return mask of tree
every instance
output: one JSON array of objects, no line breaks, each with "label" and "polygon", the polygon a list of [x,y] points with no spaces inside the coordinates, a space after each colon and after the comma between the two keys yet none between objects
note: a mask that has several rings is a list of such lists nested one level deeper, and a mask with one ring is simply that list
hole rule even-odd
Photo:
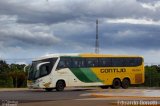
[{"label": "tree", "polygon": [[7,61],[1,60],[0,61],[0,73],[7,72],[9,71],[9,65],[5,62]]},{"label": "tree", "polygon": [[11,72],[10,70],[10,75],[12,78],[13,79],[13,83],[14,87],[25,87],[26,85],[26,78],[27,80],[26,71],[25,73],[23,69],[25,65],[13,64],[11,64],[10,66]]},{"label": "tree", "polygon": [[12,87],[13,86],[12,82],[12,78],[8,75],[10,74],[8,74],[10,69],[9,70],[9,66],[4,60],[0,60],[0,87]]},{"label": "tree", "polygon": [[26,87],[27,79],[27,72],[23,72],[25,71],[23,70],[25,65],[23,63],[22,65],[18,64],[10,64],[10,65],[5,62],[4,60],[0,60],[0,87]]},{"label": "tree", "polygon": [[157,65],[154,65],[150,66],[145,66],[145,81],[144,86],[151,87],[159,87],[160,85],[160,76],[159,67]]}]

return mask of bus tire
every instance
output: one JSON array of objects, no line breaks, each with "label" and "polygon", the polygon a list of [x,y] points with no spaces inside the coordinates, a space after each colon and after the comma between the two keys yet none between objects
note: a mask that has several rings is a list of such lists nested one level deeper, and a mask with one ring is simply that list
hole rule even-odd
[{"label": "bus tire", "polygon": [[130,85],[130,80],[128,78],[124,78],[126,79],[123,79],[122,84],[123,85],[121,85],[123,89],[127,89]]},{"label": "bus tire", "polygon": [[63,80],[59,80],[58,82],[57,80],[56,87],[56,91],[63,91],[65,87],[65,82]]},{"label": "bus tire", "polygon": [[113,89],[117,89],[121,87],[121,83],[120,79],[116,79],[118,78],[114,79],[112,84],[111,87]]},{"label": "bus tire", "polygon": [[110,87],[106,85],[104,86],[99,86],[103,89],[108,89]]},{"label": "bus tire", "polygon": [[54,89],[52,88],[46,88],[44,89],[48,92],[50,92]]}]

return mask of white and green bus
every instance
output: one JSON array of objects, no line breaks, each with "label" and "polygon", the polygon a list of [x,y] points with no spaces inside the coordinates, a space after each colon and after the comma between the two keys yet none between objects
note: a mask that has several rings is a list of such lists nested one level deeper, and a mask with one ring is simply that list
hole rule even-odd
[{"label": "white and green bus", "polygon": [[64,54],[62,55],[54,54],[52,55],[46,56],[32,61],[32,64],[29,70],[29,72],[27,84],[29,88],[42,88],[48,91],[55,89],[58,91],[63,91],[65,87],[76,86],[99,86],[103,88],[107,88],[110,87],[116,89],[121,87],[123,88],[127,88],[132,84],[140,84],[144,83],[144,64],[143,57],[139,56],[116,55],[98,54]]}]

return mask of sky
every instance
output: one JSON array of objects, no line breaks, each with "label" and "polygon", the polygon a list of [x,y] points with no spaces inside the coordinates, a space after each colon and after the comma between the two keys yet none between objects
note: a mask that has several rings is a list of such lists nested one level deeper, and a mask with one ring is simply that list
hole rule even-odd
[{"label": "sky", "polygon": [[160,64],[160,0],[0,0],[0,59],[4,59],[9,62],[20,63],[25,63],[29,62],[33,58],[50,54],[59,53],[93,53],[95,49],[96,23],[96,19],[100,20],[99,21],[99,31],[100,53],[109,54],[139,55],[144,57],[145,64]]}]

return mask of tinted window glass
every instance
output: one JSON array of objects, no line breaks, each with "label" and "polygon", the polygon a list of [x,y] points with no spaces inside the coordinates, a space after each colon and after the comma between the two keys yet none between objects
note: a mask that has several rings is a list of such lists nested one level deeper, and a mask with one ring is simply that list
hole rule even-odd
[{"label": "tinted window glass", "polygon": [[65,57],[63,58],[64,57],[60,58],[60,60],[57,68],[70,68],[71,66],[71,59],[66,57],[65,59]]},{"label": "tinted window glass", "polygon": [[99,58],[99,67],[132,67],[142,65],[143,59],[138,57],[139,58],[134,58],[130,57],[132,58],[128,57],[116,57],[112,58],[111,57],[107,58]]},{"label": "tinted window glass", "polygon": [[49,64],[45,64],[41,66],[40,69],[40,76],[43,76],[49,74],[51,70],[51,66],[50,68]]},{"label": "tinted window glass", "polygon": [[133,57],[116,57],[100,58],[87,58],[71,57],[61,57],[61,59],[60,60],[57,68],[78,68],[93,67],[132,67],[141,65],[143,61],[143,59],[138,57],[137,58]]},{"label": "tinted window glass", "polygon": [[125,65],[128,66],[136,66],[136,61],[135,60],[137,59],[133,58],[126,58],[125,61]]},{"label": "tinted window glass", "polygon": [[112,58],[112,66],[115,67],[123,67],[124,65],[124,63],[123,58]]},{"label": "tinted window glass", "polygon": [[111,67],[112,65],[112,63],[111,58],[99,58],[99,66],[102,67]]},{"label": "tinted window glass", "polygon": [[86,66],[89,67],[98,67],[98,58],[86,58]]},{"label": "tinted window glass", "polygon": [[136,58],[136,66],[142,65],[143,59],[141,58]]},{"label": "tinted window glass", "polygon": [[74,68],[83,67],[87,66],[85,64],[85,59],[83,58],[72,58],[72,67]]},{"label": "tinted window glass", "polygon": [[[57,59],[58,58],[50,58],[41,60],[35,61],[33,61],[32,66],[31,66],[28,79],[33,80],[34,80],[43,76],[50,74],[50,72],[51,72],[54,65]],[[45,65],[40,66],[39,70],[36,69],[37,65],[43,62],[50,62],[47,64],[43,64]],[[47,68],[44,68],[45,67]]]},{"label": "tinted window glass", "polygon": [[143,63],[142,58],[129,58],[125,60],[126,65],[129,66],[137,66],[142,65],[142,61]]},{"label": "tinted window glass", "polygon": [[65,61],[64,60],[60,60],[59,65],[58,63],[58,68],[65,68],[66,66]]},{"label": "tinted window glass", "polygon": [[116,58],[112,59],[112,65],[116,67],[131,67],[138,66],[142,64],[142,58],[137,57],[139,58],[134,58],[130,57],[132,58],[126,57],[122,58]]}]

